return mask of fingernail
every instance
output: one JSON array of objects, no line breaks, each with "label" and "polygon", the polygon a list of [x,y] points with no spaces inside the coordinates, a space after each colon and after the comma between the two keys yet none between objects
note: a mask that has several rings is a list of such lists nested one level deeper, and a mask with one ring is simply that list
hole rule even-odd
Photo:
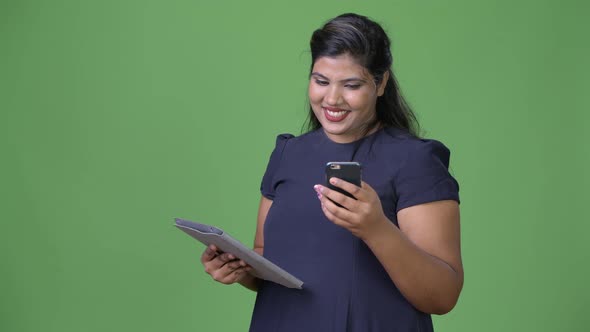
[{"label": "fingernail", "polygon": [[331,178],[330,181],[331,184],[337,184],[338,182],[339,181],[335,178]]}]

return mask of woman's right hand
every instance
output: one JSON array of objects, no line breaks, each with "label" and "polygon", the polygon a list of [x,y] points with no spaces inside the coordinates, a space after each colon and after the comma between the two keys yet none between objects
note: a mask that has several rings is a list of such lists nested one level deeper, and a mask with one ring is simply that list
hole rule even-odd
[{"label": "woman's right hand", "polygon": [[206,248],[201,257],[201,262],[205,268],[205,271],[215,280],[224,284],[232,284],[238,282],[240,282],[249,275],[248,272],[252,269],[244,261],[236,258],[233,254],[227,253],[219,254],[215,245],[211,245]]}]

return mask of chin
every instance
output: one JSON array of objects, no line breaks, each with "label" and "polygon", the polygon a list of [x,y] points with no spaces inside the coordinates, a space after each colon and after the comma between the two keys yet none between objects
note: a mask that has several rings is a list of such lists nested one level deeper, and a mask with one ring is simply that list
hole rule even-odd
[{"label": "chin", "polygon": [[339,124],[328,123],[324,122],[325,123],[321,123],[323,128],[328,132],[332,134],[341,134],[346,132],[348,128]]}]

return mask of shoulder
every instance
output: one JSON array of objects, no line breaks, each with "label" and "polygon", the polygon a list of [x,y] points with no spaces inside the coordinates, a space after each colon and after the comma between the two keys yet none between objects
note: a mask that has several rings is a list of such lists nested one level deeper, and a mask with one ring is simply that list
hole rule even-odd
[{"label": "shoulder", "polygon": [[302,134],[298,136],[288,133],[284,133],[277,135],[276,140],[276,148],[280,148],[283,150],[288,147],[290,148],[292,147],[303,146],[317,142],[318,136],[318,130]]},{"label": "shoulder", "polygon": [[284,150],[285,146],[289,140],[290,140],[295,137],[291,134],[287,133],[283,133],[276,136],[274,152],[281,152]]},{"label": "shoulder", "polygon": [[448,166],[450,157],[450,150],[440,141],[433,139],[420,138],[398,129],[392,128],[385,128],[378,139],[379,146],[395,154],[395,159],[405,164],[412,164],[416,163],[438,161],[447,166]]},{"label": "shoulder", "polygon": [[387,159],[393,170],[393,178],[394,188],[397,199],[396,212],[407,207],[430,202],[444,200],[454,200],[459,202],[459,184],[449,171],[450,150],[444,144],[437,140],[420,138],[395,130],[390,130],[387,135],[383,135],[381,147],[387,147],[380,152],[388,151]]}]

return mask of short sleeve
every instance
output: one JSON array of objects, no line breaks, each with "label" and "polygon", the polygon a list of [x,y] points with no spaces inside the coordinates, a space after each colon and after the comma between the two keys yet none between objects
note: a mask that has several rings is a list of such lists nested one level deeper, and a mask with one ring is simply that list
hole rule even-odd
[{"label": "short sleeve", "polygon": [[266,170],[262,179],[261,186],[261,194],[265,197],[269,199],[273,200],[275,195],[275,180],[274,182],[275,175],[279,167],[283,152],[284,149],[288,140],[294,136],[290,134],[281,134],[277,136],[275,148],[271,154]]},{"label": "short sleeve", "polygon": [[394,179],[397,199],[396,212],[404,208],[425,203],[442,200],[454,200],[459,202],[459,187],[458,183],[448,171],[450,155],[450,151],[441,143],[435,140],[420,140],[408,153],[406,160],[399,170]]}]

